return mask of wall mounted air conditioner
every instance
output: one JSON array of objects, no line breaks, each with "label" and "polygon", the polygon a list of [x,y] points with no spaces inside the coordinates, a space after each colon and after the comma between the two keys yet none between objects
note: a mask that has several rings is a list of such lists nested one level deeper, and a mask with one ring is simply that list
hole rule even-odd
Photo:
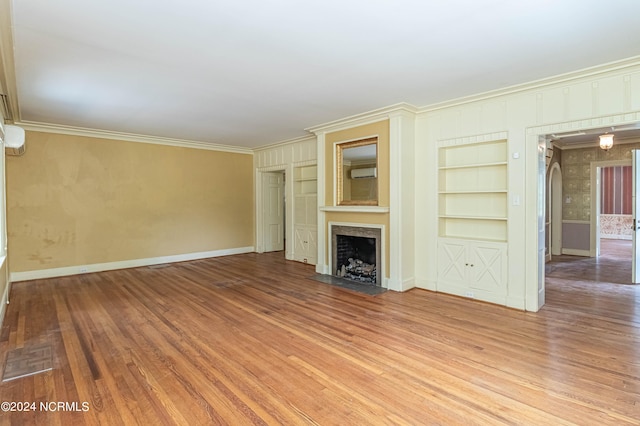
[{"label": "wall mounted air conditioner", "polygon": [[373,178],[377,177],[377,168],[373,167],[369,168],[365,168],[353,169],[351,171],[351,178],[354,179],[369,178]]},{"label": "wall mounted air conditioner", "polygon": [[18,126],[12,125],[4,125],[4,134],[5,153],[9,155],[19,156],[25,153],[25,133],[24,129]]}]

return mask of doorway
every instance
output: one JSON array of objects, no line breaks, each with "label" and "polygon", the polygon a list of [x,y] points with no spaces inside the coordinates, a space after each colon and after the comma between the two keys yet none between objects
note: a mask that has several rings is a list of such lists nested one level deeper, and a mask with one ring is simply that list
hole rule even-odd
[{"label": "doorway", "polygon": [[554,257],[562,254],[562,199],[562,172],[559,163],[553,163],[550,169],[548,181],[548,201],[549,205],[548,212],[548,220],[547,231],[549,234],[547,237],[548,244],[547,255],[548,262]]},{"label": "doorway", "polygon": [[592,245],[595,241],[595,257],[606,255],[619,254],[623,258],[627,258],[631,261],[633,216],[632,205],[632,168],[630,160],[617,160],[619,161],[598,162],[592,165],[595,170],[595,201],[592,205],[592,214],[595,223],[591,225],[596,240],[592,239]]},{"label": "doorway", "polygon": [[262,219],[261,234],[263,246],[263,252],[284,251],[286,242],[285,226],[286,220],[285,171],[262,172],[262,200],[261,205]]},{"label": "doorway", "polygon": [[[621,141],[625,144],[637,143],[636,149],[640,148],[640,122],[628,122],[628,115],[619,114],[597,118],[599,123],[617,123],[616,127],[584,128],[585,120],[559,123],[552,126],[539,126],[527,128],[527,163],[535,173],[527,173],[528,184],[536,191],[526,198],[531,201],[526,212],[532,220],[528,221],[525,234],[527,239],[526,248],[527,255],[526,268],[529,272],[525,280],[526,293],[525,300],[526,310],[538,311],[545,303],[545,267],[547,258],[548,236],[546,215],[549,201],[549,182],[547,182],[547,170],[546,157],[549,140],[562,150],[569,145],[573,148],[597,146],[598,136],[610,132],[615,132],[616,140],[611,151],[620,150]],[[567,222],[571,228],[580,230],[574,235],[583,236],[580,240],[580,250],[584,245],[589,256],[595,256],[595,243],[590,245],[590,240],[595,238],[595,219],[593,214],[588,221],[563,215],[562,252],[567,253]],[[589,171],[589,166],[585,167],[574,167],[572,171],[563,170],[563,190],[570,187],[569,179],[585,179],[584,173]],[[591,185],[594,179],[586,181],[594,192],[578,199],[584,202],[588,199],[595,204],[595,185]],[[635,245],[632,258],[640,262],[640,245]],[[563,211],[567,200],[570,204],[572,197],[564,192],[562,198]],[[600,153],[588,161],[595,161],[603,155]],[[590,253],[589,246],[594,247],[594,254]],[[625,151],[626,160],[632,156]],[[606,156],[609,151],[599,150]],[[597,257],[587,257],[598,260]]]}]

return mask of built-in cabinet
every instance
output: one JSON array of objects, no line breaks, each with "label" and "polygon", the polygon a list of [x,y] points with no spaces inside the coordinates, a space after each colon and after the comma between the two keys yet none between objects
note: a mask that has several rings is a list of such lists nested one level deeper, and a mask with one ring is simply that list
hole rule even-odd
[{"label": "built-in cabinet", "polygon": [[[439,280],[443,283],[493,293],[503,291],[506,280],[507,265],[506,252],[506,243],[497,243],[459,239],[449,239],[443,238],[439,240],[438,247]],[[473,294],[467,294],[465,295],[476,296]]]},{"label": "built-in cabinet", "polygon": [[294,167],[294,249],[293,256],[294,260],[312,264],[316,264],[317,258],[317,166]]},{"label": "built-in cabinet", "polygon": [[473,289],[490,293],[502,293],[506,291],[507,263],[507,209],[508,203],[507,140],[446,145],[439,147],[438,220],[439,231],[438,250],[438,284],[457,287],[459,293],[474,297]]}]

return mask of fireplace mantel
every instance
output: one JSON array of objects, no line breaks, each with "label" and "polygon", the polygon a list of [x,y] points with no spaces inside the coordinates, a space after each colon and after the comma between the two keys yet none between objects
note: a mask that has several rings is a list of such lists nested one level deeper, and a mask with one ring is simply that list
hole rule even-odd
[{"label": "fireplace mantel", "polygon": [[373,206],[366,206],[325,206],[319,207],[320,211],[331,212],[340,212],[363,213],[378,213],[380,214],[389,213],[390,209],[389,207]]}]

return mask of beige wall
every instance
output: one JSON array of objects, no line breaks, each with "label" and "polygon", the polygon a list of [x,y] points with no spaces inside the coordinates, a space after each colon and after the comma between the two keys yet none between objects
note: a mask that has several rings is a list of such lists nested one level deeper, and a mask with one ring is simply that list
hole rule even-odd
[{"label": "beige wall", "polygon": [[[378,139],[377,153],[378,157],[378,205],[386,207],[390,206],[390,179],[389,120],[378,122],[326,134],[325,140],[326,144],[325,149],[326,166],[325,171],[325,201],[327,206],[335,205],[333,189],[334,185],[334,173],[335,167],[333,163],[335,143],[356,140],[377,135]],[[385,225],[385,276],[389,278],[390,266],[389,213],[370,213],[334,212],[326,212],[325,219],[326,241],[331,241],[329,222],[343,222]],[[325,257],[328,258],[329,243],[325,248]]]},{"label": "beige wall", "polygon": [[254,246],[253,161],[252,155],[36,132],[27,132],[27,151],[22,157],[8,157],[6,162],[8,235],[11,273],[71,266],[104,263]]}]

